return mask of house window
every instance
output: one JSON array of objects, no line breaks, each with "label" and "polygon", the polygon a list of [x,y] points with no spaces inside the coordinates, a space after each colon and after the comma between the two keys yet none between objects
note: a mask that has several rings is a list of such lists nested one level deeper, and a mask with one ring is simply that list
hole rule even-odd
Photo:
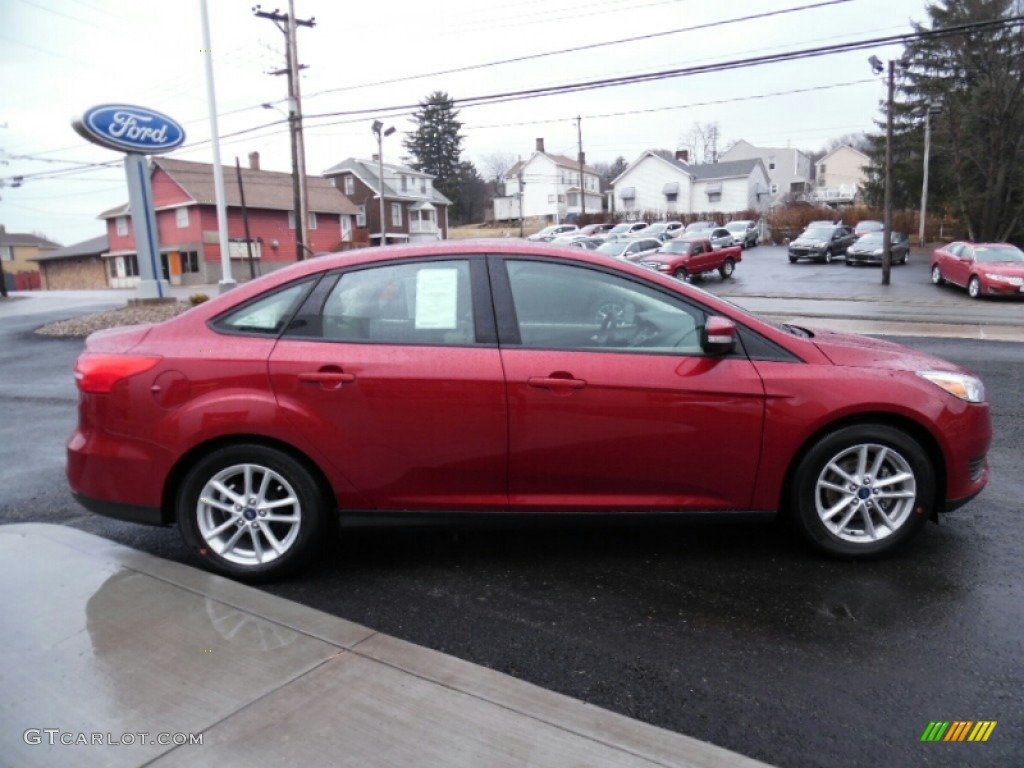
[{"label": "house window", "polygon": [[344,178],[344,193],[347,195],[353,195],[355,192],[354,176],[350,175],[346,175]]},{"label": "house window", "polygon": [[555,201],[555,195],[549,193],[548,198],[548,203],[554,203]]},{"label": "house window", "polygon": [[125,276],[131,277],[139,275],[138,259],[136,254],[130,254],[124,257],[124,264]]},{"label": "house window", "polygon": [[721,202],[721,198],[722,196],[721,192],[708,192],[708,202],[710,203]]},{"label": "house window", "polygon": [[401,177],[401,188],[404,193],[408,190],[408,180],[407,176],[403,174]]},{"label": "house window", "polygon": [[772,195],[774,195],[778,193],[778,186],[776,183],[772,183],[770,187],[770,191]]},{"label": "house window", "polygon": [[401,226],[403,222],[402,211],[402,207],[400,203],[391,203],[391,222],[393,226]]},{"label": "house window", "polygon": [[351,216],[343,214],[339,216],[339,222],[341,237],[342,241],[350,241],[352,238],[351,226],[352,228]]},{"label": "house window", "polygon": [[296,227],[296,219],[294,211],[288,211],[288,225],[289,229],[294,230]]},{"label": "house window", "polygon": [[666,202],[673,203],[677,202],[678,196],[678,192],[669,192],[671,193],[666,193],[665,198],[666,196]]},{"label": "house window", "polygon": [[567,204],[571,206],[577,206],[577,193],[573,192],[567,194]]},{"label": "house window", "polygon": [[181,267],[182,273],[198,274],[199,270],[198,252],[192,251],[189,252],[181,253],[180,257],[181,261]]},{"label": "house window", "polygon": [[768,158],[768,170],[775,170],[776,166],[776,158],[773,156]]},{"label": "house window", "polygon": [[0,246],[0,261],[13,261],[13,246]]},{"label": "house window", "polygon": [[116,218],[116,230],[118,235],[123,236],[128,235],[128,220],[126,216],[120,216]]},{"label": "house window", "polygon": [[561,203],[565,203],[565,196],[559,193],[558,198],[558,202]]},{"label": "house window", "polygon": [[420,192],[424,194],[426,193],[426,179],[421,177],[420,182]]},{"label": "house window", "polygon": [[317,216],[315,212],[309,212],[309,224],[308,226],[309,230],[317,230],[318,227]]},{"label": "house window", "polygon": [[361,204],[357,207],[356,222],[356,227],[366,227],[366,208],[365,204]]},{"label": "house window", "polygon": [[187,228],[189,225],[189,209],[186,207],[180,207],[176,209],[176,222],[177,228]]},{"label": "house window", "polygon": [[826,166],[824,163],[819,166],[819,176],[824,176],[826,173]]}]

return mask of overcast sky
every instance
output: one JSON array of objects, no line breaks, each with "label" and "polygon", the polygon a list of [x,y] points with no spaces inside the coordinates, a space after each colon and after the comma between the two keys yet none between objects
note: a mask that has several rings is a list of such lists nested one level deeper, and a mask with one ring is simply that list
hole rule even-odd
[{"label": "overcast sky", "polygon": [[[384,110],[417,103],[437,89],[459,98],[688,67],[899,34],[926,18],[924,0],[745,0],[478,0],[343,2],[339,0],[296,0],[296,16],[316,19],[316,27],[298,29],[307,145],[307,171],[315,175],[347,157],[369,157],[377,148],[370,126],[376,114],[399,130],[384,143],[385,160],[397,160],[404,154],[400,136],[412,127],[406,116]],[[199,0],[0,0],[0,222],[11,232],[37,232],[66,245],[104,233],[96,214],[128,199],[122,166],[88,167],[119,158],[117,153],[89,144],[72,131],[71,120],[99,103],[122,102],[159,109],[185,125],[187,141],[174,158],[212,162],[203,57],[212,54],[224,163],[259,150],[264,169],[290,170],[289,141],[282,114],[259,106],[267,101],[285,109],[286,77],[266,74],[284,64],[284,35],[270,22],[253,16],[251,0],[208,0],[213,54],[203,53]],[[620,155],[631,161],[647,148],[673,149],[684,144],[695,122],[718,123],[724,145],[743,138],[756,145],[816,150],[843,134],[873,129],[886,88],[865,61],[873,53],[884,59],[900,56],[898,46],[463,109],[464,156],[484,172],[495,153],[527,157],[542,136],[548,151],[576,156],[578,114],[588,162],[610,162]],[[675,30],[660,37],[480,68],[475,65]],[[313,115],[372,109],[369,114],[317,118]],[[239,136],[230,134],[276,121],[282,123]],[[285,2],[264,2],[263,10],[288,9]],[[772,12],[769,18],[725,23],[742,17]],[[10,186],[14,175],[26,177],[20,188]]]}]

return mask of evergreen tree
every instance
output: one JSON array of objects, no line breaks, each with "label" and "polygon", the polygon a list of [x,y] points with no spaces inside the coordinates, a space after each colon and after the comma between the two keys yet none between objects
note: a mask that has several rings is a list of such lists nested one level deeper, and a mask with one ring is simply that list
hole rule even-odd
[{"label": "evergreen tree", "polygon": [[[948,212],[958,218],[968,237],[977,240],[1018,240],[1024,232],[1024,104],[1024,32],[1019,25],[1008,25],[910,41],[896,70],[900,94],[893,112],[894,208],[917,208],[922,184],[925,113],[931,106],[940,110],[931,116],[931,156],[929,186],[929,210]],[[929,24],[916,26],[917,31],[948,29],[965,24],[1003,19],[1024,13],[1023,0],[940,0],[927,5]],[[870,202],[879,203],[884,193],[885,122],[879,123],[883,134],[872,136],[873,175],[865,190]]]},{"label": "evergreen tree", "polygon": [[462,124],[457,118],[459,113],[454,110],[454,103],[447,93],[436,91],[420,104],[412,119],[418,127],[403,140],[404,146],[413,158],[412,167],[416,170],[435,175],[435,187],[456,205],[458,200],[462,136],[460,132]]}]

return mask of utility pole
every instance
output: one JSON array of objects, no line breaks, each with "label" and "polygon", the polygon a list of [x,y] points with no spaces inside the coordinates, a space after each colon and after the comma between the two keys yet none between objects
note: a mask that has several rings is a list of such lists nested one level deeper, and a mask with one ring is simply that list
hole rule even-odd
[{"label": "utility pole", "polygon": [[892,220],[893,154],[892,150],[893,140],[893,120],[895,61],[890,59],[888,63],[887,125],[886,142],[886,174],[884,202],[883,246],[882,269],[882,276],[881,285],[890,286],[892,257],[891,248]]},{"label": "utility pole", "polygon": [[578,155],[580,187],[580,214],[581,218],[586,215],[585,200],[584,173],[584,161],[585,159],[582,146],[581,127],[581,117],[577,116],[578,142]]},{"label": "utility pole", "polygon": [[524,215],[523,210],[524,200],[525,184],[522,161],[520,155],[519,160],[519,165],[518,180],[519,184],[518,197],[519,207],[520,229],[520,238],[524,238]]},{"label": "utility pole", "polygon": [[922,190],[919,229],[919,245],[923,247],[925,243],[926,233],[927,201],[929,177],[929,166],[931,135],[930,123],[932,114],[938,114],[940,107],[932,103],[927,103],[925,110],[925,128]]},{"label": "utility pole", "polygon": [[278,10],[263,12],[260,5],[253,7],[254,16],[271,20],[284,33],[286,41],[286,68],[270,73],[275,75],[286,74],[288,78],[288,118],[292,143],[293,187],[295,215],[297,260],[302,260],[313,252],[308,245],[308,206],[299,76],[300,70],[307,67],[298,65],[296,31],[298,26],[315,27],[315,18],[295,19],[294,0],[289,0],[289,14],[281,14]]}]

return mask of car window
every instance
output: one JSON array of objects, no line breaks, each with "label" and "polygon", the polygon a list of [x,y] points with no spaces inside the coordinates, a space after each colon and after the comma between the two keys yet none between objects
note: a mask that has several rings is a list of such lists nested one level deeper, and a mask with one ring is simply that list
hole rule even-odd
[{"label": "car window", "polygon": [[218,329],[227,331],[265,335],[276,335],[282,331],[286,321],[292,314],[300,301],[305,295],[310,285],[309,280],[288,286],[250,302],[228,314],[217,319],[214,324]]},{"label": "car window", "polygon": [[506,262],[522,345],[529,348],[580,350],[610,350],[698,355],[703,353],[700,342],[706,316],[703,310],[644,285],[613,274],[582,266],[510,260]]},{"label": "car window", "polygon": [[338,341],[407,344],[469,344],[475,342],[469,263],[463,260],[408,263],[376,266],[344,273],[324,303],[322,325],[324,339]]}]

